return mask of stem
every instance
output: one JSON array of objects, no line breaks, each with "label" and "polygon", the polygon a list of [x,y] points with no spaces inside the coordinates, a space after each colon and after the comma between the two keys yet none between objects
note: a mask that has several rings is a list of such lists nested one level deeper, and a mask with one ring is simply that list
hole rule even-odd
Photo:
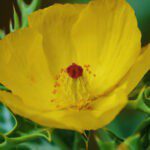
[{"label": "stem", "polygon": [[20,137],[14,138],[9,138],[5,136],[3,136],[3,137],[5,141],[1,144],[0,145],[0,149],[3,150],[9,149],[16,145],[17,144],[23,143],[30,140],[38,138],[39,137],[35,134],[36,135],[28,135]]},{"label": "stem", "polygon": [[130,100],[127,105],[127,108],[132,109],[137,109],[137,100]]},{"label": "stem", "polygon": [[68,146],[65,144],[57,134],[53,133],[52,138],[52,139],[55,144],[60,146],[61,150],[69,150]]},{"label": "stem", "polygon": [[75,134],[73,146],[73,150],[78,150],[79,137],[78,133],[76,131]]}]

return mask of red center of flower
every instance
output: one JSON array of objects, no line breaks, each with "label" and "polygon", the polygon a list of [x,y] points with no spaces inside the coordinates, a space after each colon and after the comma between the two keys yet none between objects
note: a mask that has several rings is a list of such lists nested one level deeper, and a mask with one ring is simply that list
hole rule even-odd
[{"label": "red center of flower", "polygon": [[83,72],[83,68],[80,66],[74,63],[68,67],[67,70],[68,75],[73,78],[76,79],[81,76],[82,76]]}]

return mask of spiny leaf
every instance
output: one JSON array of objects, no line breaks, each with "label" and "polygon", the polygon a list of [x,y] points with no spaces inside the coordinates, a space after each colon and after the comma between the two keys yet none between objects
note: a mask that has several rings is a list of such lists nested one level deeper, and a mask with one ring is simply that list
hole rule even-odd
[{"label": "spiny leaf", "polygon": [[[141,91],[139,95],[136,100],[131,100],[133,101],[130,100],[128,104],[128,107],[133,109],[138,110],[150,115],[150,111],[149,102],[150,101],[148,96],[149,94],[149,87],[144,87]],[[146,91],[148,92],[145,92]]]},{"label": "spiny leaf", "polygon": [[[3,150],[4,148],[4,150],[13,148],[17,145],[34,139],[41,138],[45,139],[50,142],[51,140],[51,133],[50,135],[51,130],[47,128],[45,128],[24,118],[17,116],[15,116],[8,111],[5,107],[1,105],[1,109],[2,111],[7,110],[7,120],[9,115],[10,116],[12,121],[13,118],[13,126],[10,127],[12,128],[7,128],[6,132],[4,129],[0,128],[2,132],[0,134],[0,149]],[[2,122],[5,126],[8,125],[9,125],[11,121],[9,122],[5,122],[2,120],[5,120],[6,116],[2,116],[5,113],[1,113],[1,117],[0,123],[2,126]]]},{"label": "spiny leaf", "polygon": [[128,138],[121,144],[120,145],[118,148],[120,150],[126,149],[129,150],[141,150],[140,135],[138,134],[135,135]]}]

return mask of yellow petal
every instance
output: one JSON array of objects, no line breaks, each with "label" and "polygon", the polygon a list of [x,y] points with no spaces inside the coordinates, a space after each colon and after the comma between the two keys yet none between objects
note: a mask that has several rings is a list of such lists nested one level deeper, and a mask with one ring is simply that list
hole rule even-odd
[{"label": "yellow petal", "polygon": [[127,85],[124,84],[124,85],[119,86],[108,95],[100,97],[94,102],[92,103],[93,111],[94,115],[98,118],[100,117],[100,123],[101,121],[100,127],[102,127],[106,125],[112,121],[117,115],[125,106],[126,105],[128,100],[127,95],[127,93],[125,91]]},{"label": "yellow petal", "polygon": [[[63,67],[67,67],[69,65],[73,62],[76,55],[76,52],[75,52],[70,39],[70,31],[72,28],[72,26],[77,19],[81,11],[84,7],[84,5],[72,4],[63,4],[65,5],[60,4],[56,4],[54,5],[49,7],[49,8],[35,12],[35,13],[29,17],[29,25],[36,28],[41,32],[42,32],[44,39],[43,38],[44,47],[49,63],[50,70],[51,70],[54,75],[56,75]],[[37,18],[41,18],[41,20],[37,22],[36,21]]]},{"label": "yellow petal", "polygon": [[[38,123],[42,125],[47,125],[49,127],[56,127],[60,128],[64,126],[64,125],[60,123],[62,122],[58,122],[52,119],[53,117],[51,119],[51,116],[51,114],[46,111],[38,110],[35,109],[36,106],[34,105],[35,106],[30,106],[30,104],[25,104],[23,100],[18,96],[16,95],[12,95],[14,94],[4,91],[0,91],[0,101],[10,108],[13,112],[14,113],[22,116]],[[48,117],[44,117],[45,115]],[[50,115],[50,116],[47,116],[48,115],[46,114]],[[41,104],[42,106],[42,103]]]},{"label": "yellow petal", "polygon": [[53,81],[50,75],[47,63],[44,52],[43,51],[42,43],[42,39],[41,35],[32,29],[28,28],[22,30],[18,31],[15,32],[8,35],[2,40],[0,42],[0,54],[1,52],[0,59],[0,71],[1,75],[0,76],[0,83],[4,84],[6,87],[13,91],[13,93],[18,95],[19,96],[23,99],[25,103],[29,103],[32,106],[36,106],[41,109],[45,109],[49,107],[49,97],[51,96],[52,82]]},{"label": "yellow petal", "polygon": [[82,112],[74,110],[62,111],[43,111],[35,110],[34,107],[31,107],[25,104],[20,97],[4,91],[0,91],[0,101],[1,101],[13,111],[14,113],[22,116],[38,123],[45,126],[53,128],[69,129],[76,130],[81,132],[85,129],[87,128],[91,128],[91,129],[96,125],[98,120],[95,120],[94,116],[89,112],[88,111]]},{"label": "yellow petal", "polygon": [[41,31],[42,27],[42,25],[46,12],[50,9],[46,8],[44,9],[38,9],[40,10],[33,12],[30,16],[29,14],[28,20],[30,28],[31,27],[36,28],[40,31]]},{"label": "yellow petal", "polygon": [[140,81],[146,72],[150,70],[150,44],[146,46],[142,49],[142,52],[138,58],[137,59],[135,63],[125,77],[122,81],[121,84],[127,84],[127,93],[129,94],[136,86]]},{"label": "yellow petal", "polygon": [[137,23],[135,15],[131,7],[123,0],[92,0],[86,8],[82,11],[78,20],[74,26],[72,32],[72,37],[73,43],[77,52],[77,57],[79,64],[87,64],[91,65],[91,67],[96,76],[95,80],[92,81],[91,84],[97,93],[102,94],[108,90],[114,87],[123,77],[129,70],[132,65],[135,61],[140,52],[140,43],[141,35],[139,30],[137,26]]},{"label": "yellow petal", "polygon": [[4,91],[0,91],[0,100],[6,105],[15,113],[25,117],[42,125],[53,128],[57,128],[75,130],[82,132],[85,130],[88,130],[97,129],[104,126],[114,119],[114,118],[120,111],[125,105],[127,101],[126,96],[121,88],[118,88],[116,91],[111,94],[107,96],[101,98],[97,101],[93,103],[92,108],[93,106],[93,110],[80,110],[82,111],[69,109],[68,110],[50,111],[44,111],[36,110],[35,107],[28,105],[23,102],[21,98],[10,93]]}]

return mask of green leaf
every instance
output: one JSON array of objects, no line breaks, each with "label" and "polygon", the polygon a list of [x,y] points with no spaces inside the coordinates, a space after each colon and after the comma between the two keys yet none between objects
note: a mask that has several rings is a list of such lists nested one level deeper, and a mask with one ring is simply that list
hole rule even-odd
[{"label": "green leaf", "polygon": [[141,91],[137,99],[135,100],[129,101],[128,106],[129,108],[141,111],[145,113],[150,115],[150,109],[149,102],[150,104],[149,93],[149,87],[144,87]]},{"label": "green leaf", "polygon": [[0,137],[1,141],[0,148],[1,150],[5,150],[8,149],[8,150],[16,147],[18,144],[23,143],[30,140],[36,139],[40,137],[45,137],[43,138],[47,137],[45,135],[43,136],[42,134],[36,133],[38,134],[31,134],[24,136],[17,137],[13,138],[8,137],[4,135],[0,135],[1,139]]},{"label": "green leaf", "polygon": [[24,118],[18,116],[14,116],[16,117],[16,128],[10,133],[6,135],[9,137],[15,137],[26,136],[30,135],[33,136],[42,137],[49,141],[51,140],[50,134],[51,130],[47,128],[44,128],[39,125],[37,125],[37,124],[30,121]]},{"label": "green leaf", "polygon": [[139,125],[140,124],[147,118],[147,114],[146,114],[142,112],[136,111],[138,110],[131,109],[126,107],[110,124],[105,127],[115,135],[121,139],[124,139],[130,136],[135,133],[135,132]]},{"label": "green leaf", "polygon": [[108,142],[103,142],[99,140],[98,142],[97,140],[98,145],[100,150],[116,150],[116,143],[114,141]]},{"label": "green leaf", "polygon": [[3,30],[0,29],[0,39],[4,38],[5,34]]},{"label": "green leaf", "polygon": [[135,133],[138,134],[140,133],[141,137],[140,140],[143,150],[148,149],[148,146],[150,149],[149,145],[150,147],[149,142],[150,144],[150,116],[149,116],[137,127],[139,128],[137,128]]},{"label": "green leaf", "polygon": [[119,138],[117,137],[113,134],[112,135],[109,131],[108,133],[108,130],[104,129],[99,129],[95,134],[95,139],[98,145],[99,149],[104,150],[109,150],[107,149],[112,150],[116,150],[117,144],[116,140]]},{"label": "green leaf", "polygon": [[22,28],[27,26],[28,24],[28,15],[29,15],[37,9],[39,8],[41,1],[42,0],[32,0],[32,1],[29,5],[24,2],[23,0],[18,0],[20,1],[17,1],[21,11],[22,17],[22,27],[21,25]]},{"label": "green leaf", "polygon": [[0,85],[0,90],[2,90],[10,92],[10,90],[1,84]]},{"label": "green leaf", "polygon": [[142,130],[149,126],[150,126],[150,117],[149,116],[140,124],[139,125],[135,131],[135,133],[142,132]]},{"label": "green leaf", "polygon": [[[50,134],[51,130],[47,128],[45,128],[24,118],[17,116],[14,117],[3,105],[0,105],[0,106],[2,113],[0,113],[1,117],[0,124],[1,125],[0,128],[1,133],[0,134],[0,149],[2,150],[11,149],[17,146],[22,143],[30,141],[38,138],[42,138],[45,139],[50,142],[51,140],[51,136]],[[11,125],[11,127],[7,127]],[[6,129],[4,128],[5,126],[6,128]],[[6,115],[7,113],[7,117]],[[7,123],[6,121],[7,119]]]},{"label": "green leaf", "polygon": [[142,150],[140,139],[140,135],[138,134],[135,135],[128,138],[119,146],[119,150],[125,149],[130,150]]},{"label": "green leaf", "polygon": [[150,87],[147,87],[144,92],[143,95],[144,93],[143,98],[144,102],[150,109]]},{"label": "green leaf", "polygon": [[[81,149],[81,148],[83,144],[83,138],[82,138],[80,133],[76,132],[75,133],[75,134],[73,146],[73,150],[76,150]],[[85,147],[84,145],[83,148]]]},{"label": "green leaf", "polygon": [[0,133],[2,134],[6,134],[12,130],[13,130],[16,123],[16,121],[14,115],[5,107],[1,104],[0,105]]},{"label": "green leaf", "polygon": [[10,26],[10,31],[13,32],[18,29],[19,29],[21,25],[20,26],[19,18],[17,14],[15,8],[14,11],[14,15],[13,13],[14,22],[14,26],[13,28],[11,23]]},{"label": "green leaf", "polygon": [[86,132],[82,134],[78,132],[71,131],[65,130],[55,129],[54,131],[53,129],[52,136],[52,142],[57,145],[63,150],[84,150],[88,148],[89,144],[90,135],[90,131],[88,132]]},{"label": "green leaf", "polygon": [[149,150],[150,148],[150,121],[149,123],[141,132],[141,141],[143,150],[146,150],[144,149]]},{"label": "green leaf", "polygon": [[16,147],[17,150],[62,150],[62,149],[52,143],[50,143],[47,141],[40,138],[41,139],[37,138],[39,139],[28,141],[30,142],[26,142],[18,145]]},{"label": "green leaf", "polygon": [[73,144],[74,132],[73,131],[69,131],[57,129],[53,130],[53,131],[51,135],[52,137],[52,142],[56,145],[58,145],[61,149],[62,150],[70,150],[71,149]]},{"label": "green leaf", "polygon": [[21,28],[27,27],[28,25],[28,16],[33,12],[40,7],[41,0],[32,0],[30,4],[27,4],[23,1],[25,0],[21,0],[17,1],[17,2],[21,12],[21,17],[22,23],[20,24],[18,15],[15,10],[14,8],[14,26],[13,28],[11,23],[10,25],[10,31],[13,32],[18,29]]}]

